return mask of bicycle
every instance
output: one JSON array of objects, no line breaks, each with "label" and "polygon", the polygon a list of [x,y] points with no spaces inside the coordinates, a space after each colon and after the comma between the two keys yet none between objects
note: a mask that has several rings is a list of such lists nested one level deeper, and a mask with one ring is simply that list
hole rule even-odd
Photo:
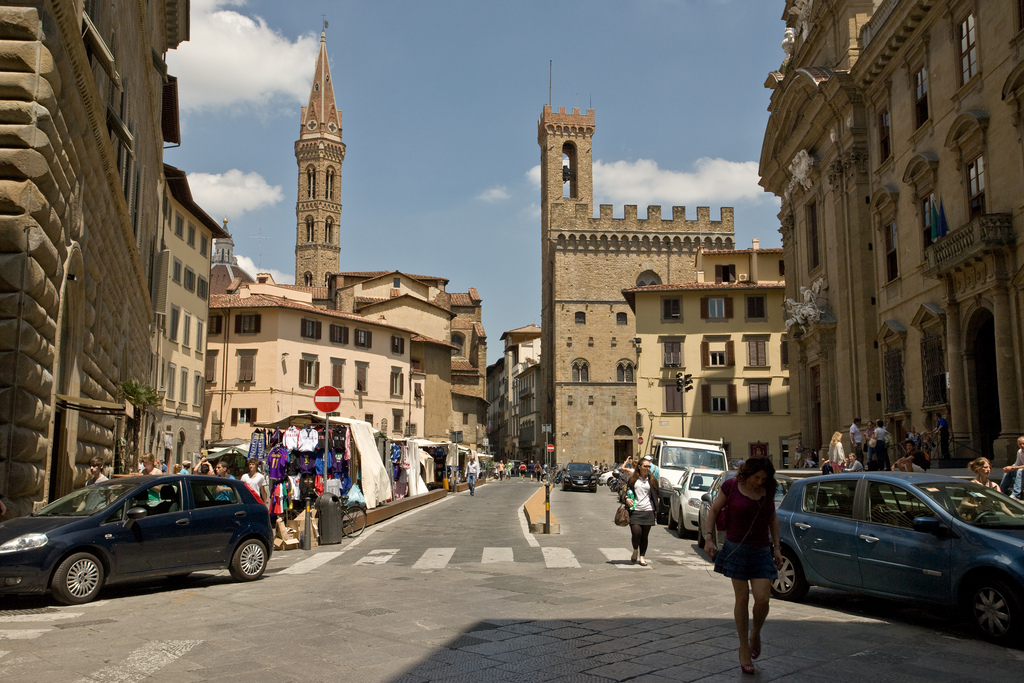
[{"label": "bicycle", "polygon": [[342,515],[342,534],[346,537],[356,538],[362,533],[365,528],[367,520],[367,516],[365,510],[362,506],[354,504],[349,506],[348,497],[342,497],[342,504],[344,508]]}]

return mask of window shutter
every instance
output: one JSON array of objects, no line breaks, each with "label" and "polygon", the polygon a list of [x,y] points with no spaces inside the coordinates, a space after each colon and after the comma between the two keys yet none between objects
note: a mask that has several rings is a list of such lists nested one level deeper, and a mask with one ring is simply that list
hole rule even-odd
[{"label": "window shutter", "polygon": [[261,329],[261,314],[256,314],[255,318],[254,333],[260,333]]},{"label": "window shutter", "polygon": [[236,334],[240,334],[242,329],[242,317],[240,314],[236,314],[234,320],[234,331]]},{"label": "window shutter", "polygon": [[663,367],[672,367],[672,362],[673,356],[671,343],[665,342],[663,345]]},{"label": "window shutter", "polygon": [[788,345],[788,340],[781,340],[780,349],[780,361],[781,365],[785,366],[789,366]]},{"label": "window shutter", "polygon": [[703,319],[707,319],[709,315],[709,308],[708,297],[702,297],[700,300],[700,317]]},{"label": "window shutter", "polygon": [[215,381],[216,366],[217,354],[208,352],[205,359],[205,380],[211,382]]},{"label": "window shutter", "polygon": [[[320,384],[320,364],[318,360],[313,363],[313,386],[319,388]],[[319,327],[320,323],[318,321],[317,326]]]},{"label": "window shutter", "polygon": [[711,387],[707,384],[701,384],[702,406],[702,413],[708,413],[711,411]]},{"label": "window shutter", "polygon": [[753,341],[747,341],[747,350],[748,354],[747,363],[748,366],[752,366],[757,365],[757,351],[756,349],[757,343]]},{"label": "window shutter", "polygon": [[322,336],[322,321],[316,321],[315,326],[315,338],[319,340]]},{"label": "window shutter", "polygon": [[747,297],[746,300],[747,308],[747,312],[746,314],[748,318],[754,318],[758,317],[756,310],[755,297]]},{"label": "window shutter", "polygon": [[733,297],[724,297],[724,310],[725,318],[730,319],[733,317]]},{"label": "window shutter", "polygon": [[736,268],[735,264],[730,264],[727,268],[727,277],[726,282],[737,282],[736,273]]},{"label": "window shutter", "polygon": [[729,384],[727,388],[727,409],[729,413],[737,413],[737,397],[736,386],[733,384]]},{"label": "window shutter", "polygon": [[366,336],[366,348],[372,348],[372,332],[368,330],[367,329]]},{"label": "window shutter", "polygon": [[231,426],[238,426],[238,408],[231,408]]},{"label": "window shutter", "polygon": [[715,283],[722,283],[723,279],[723,268],[720,264],[715,266]]},{"label": "window shutter", "polygon": [[702,341],[700,347],[701,359],[701,363],[702,367],[710,367],[710,344],[706,341]]},{"label": "window shutter", "polygon": [[662,318],[667,319],[671,318],[671,299],[663,299],[663,311]]},{"label": "window shutter", "polygon": [[726,343],[726,365],[731,367],[735,366],[735,344],[734,340],[729,339]]},{"label": "window shutter", "polygon": [[250,424],[255,424],[257,421],[257,410],[256,408],[252,408],[251,410],[250,408]]}]

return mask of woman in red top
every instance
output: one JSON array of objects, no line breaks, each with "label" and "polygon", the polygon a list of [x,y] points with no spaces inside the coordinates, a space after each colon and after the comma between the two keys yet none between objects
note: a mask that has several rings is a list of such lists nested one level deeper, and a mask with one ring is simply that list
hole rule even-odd
[{"label": "woman in red top", "polygon": [[[753,660],[759,657],[761,649],[761,630],[768,614],[771,585],[782,563],[778,522],[775,511],[774,498],[776,486],[774,466],[767,458],[748,458],[739,469],[737,476],[724,482],[711,508],[709,519],[716,519],[722,510],[726,510],[726,540],[720,552],[716,546],[714,533],[705,533],[706,546],[715,561],[715,571],[731,578],[735,597],[734,616],[740,643],[739,656],[743,673],[754,674]],[[753,624],[749,624],[748,607],[748,595],[751,591],[754,597]]]}]

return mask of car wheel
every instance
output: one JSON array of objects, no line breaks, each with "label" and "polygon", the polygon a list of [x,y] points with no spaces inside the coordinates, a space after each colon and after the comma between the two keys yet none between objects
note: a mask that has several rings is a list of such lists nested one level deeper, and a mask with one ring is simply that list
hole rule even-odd
[{"label": "car wheel", "polygon": [[679,529],[679,524],[674,518],[673,511],[671,507],[669,508],[667,524],[669,530],[675,530]]},{"label": "car wheel", "polygon": [[790,601],[800,601],[808,591],[809,587],[799,562],[792,551],[785,548],[782,552],[783,561],[782,567],[778,572],[778,578],[773,581],[771,590],[774,597]]},{"label": "car wheel", "polygon": [[980,582],[972,589],[969,607],[974,623],[986,639],[998,644],[1008,644],[1017,640],[1017,634],[1022,630],[1021,621],[1024,617],[1024,601],[1019,590],[1000,578],[993,577]]},{"label": "car wheel", "polygon": [[706,543],[703,530],[702,530],[699,517],[698,519],[698,530],[697,528],[698,540],[697,538],[698,547],[702,549],[704,548]]},{"label": "car wheel", "polygon": [[96,598],[102,587],[104,580],[104,569],[102,564],[93,554],[82,552],[69,556],[58,567],[51,582],[51,588],[54,596],[59,603],[70,605],[84,604]]},{"label": "car wheel", "polygon": [[241,544],[235,551],[230,567],[231,574],[238,581],[251,581],[260,578],[266,569],[267,559],[266,547],[259,540],[249,539]]}]

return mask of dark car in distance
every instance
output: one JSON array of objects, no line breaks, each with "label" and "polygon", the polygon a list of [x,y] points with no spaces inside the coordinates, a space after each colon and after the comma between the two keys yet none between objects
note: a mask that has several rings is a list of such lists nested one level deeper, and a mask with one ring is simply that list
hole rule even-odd
[{"label": "dark car in distance", "polygon": [[262,577],[273,548],[273,536],[268,509],[241,481],[207,476],[175,475],[120,478],[73,492],[29,515],[0,523],[0,593],[51,593],[63,604],[81,604],[94,600],[105,585],[157,576],[182,576],[198,570],[229,569],[236,580],[249,581]]},{"label": "dark car in distance", "polygon": [[582,463],[570,462],[566,467],[563,473],[562,482],[562,491],[580,489],[588,490],[592,493],[597,491],[598,474],[590,464],[586,463]]}]

